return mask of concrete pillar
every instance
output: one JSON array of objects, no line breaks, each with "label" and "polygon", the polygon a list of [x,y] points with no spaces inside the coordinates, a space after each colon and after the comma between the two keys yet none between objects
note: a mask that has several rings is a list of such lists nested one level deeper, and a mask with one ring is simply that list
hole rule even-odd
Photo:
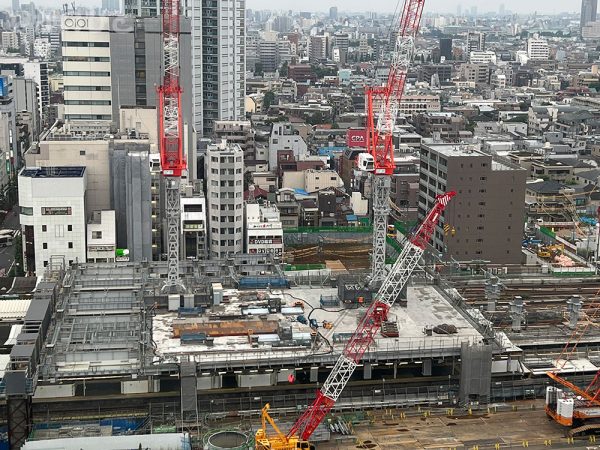
[{"label": "concrete pillar", "polygon": [[516,295],[513,300],[510,304],[510,313],[512,320],[512,331],[516,332],[520,332],[524,317],[525,313],[524,312],[524,305],[522,297]]},{"label": "concrete pillar", "polygon": [[363,369],[364,379],[366,380],[370,380],[372,377],[372,365],[369,363],[364,363],[364,371]]},{"label": "concrete pillar", "polygon": [[311,367],[310,370],[310,381],[311,383],[319,381],[318,380],[318,367]]},{"label": "concrete pillar", "polygon": [[485,282],[485,287],[484,294],[487,301],[487,312],[496,312],[496,304],[500,297],[502,290],[502,285],[499,281],[497,277],[492,277]]},{"label": "concrete pillar", "polygon": [[574,329],[576,328],[579,320],[580,313],[582,306],[582,298],[578,295],[572,295],[567,302],[569,318],[569,322],[568,324],[569,328]]},{"label": "concrete pillar", "polygon": [[432,374],[432,360],[430,359],[424,359],[422,362],[422,375],[425,376],[431,376]]}]

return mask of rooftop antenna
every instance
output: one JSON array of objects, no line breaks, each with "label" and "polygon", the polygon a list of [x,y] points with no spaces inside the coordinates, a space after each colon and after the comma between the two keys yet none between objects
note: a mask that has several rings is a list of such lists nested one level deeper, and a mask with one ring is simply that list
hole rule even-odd
[{"label": "rooftop antenna", "polygon": [[71,1],[71,5],[73,12],[73,14],[76,14],[76,8],[75,1],[73,1],[72,3]]},{"label": "rooftop antenna", "polygon": [[62,5],[63,7],[64,14],[68,14],[68,10],[69,6],[68,3],[65,3]]}]

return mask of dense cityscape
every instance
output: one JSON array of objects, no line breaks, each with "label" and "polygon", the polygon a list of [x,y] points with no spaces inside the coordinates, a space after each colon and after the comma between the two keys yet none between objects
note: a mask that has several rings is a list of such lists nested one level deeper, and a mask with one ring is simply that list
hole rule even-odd
[{"label": "dense cityscape", "polygon": [[265,450],[600,448],[600,18],[597,0],[540,4],[453,2],[398,0],[353,8],[347,1],[320,5],[317,12],[306,5],[252,0],[103,0],[99,3],[10,0],[0,4],[0,446],[0,450],[160,449]]}]

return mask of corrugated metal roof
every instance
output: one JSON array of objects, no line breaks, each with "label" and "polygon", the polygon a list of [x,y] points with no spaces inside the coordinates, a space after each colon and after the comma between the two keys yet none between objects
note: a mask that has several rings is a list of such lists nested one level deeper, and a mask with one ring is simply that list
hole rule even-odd
[{"label": "corrugated metal roof", "polygon": [[4,344],[6,346],[12,346],[16,345],[17,342],[17,338],[21,331],[23,327],[23,325],[21,324],[13,324],[11,328],[8,338]]},{"label": "corrugated metal roof", "polygon": [[189,438],[187,434],[173,434],[157,434],[147,435],[125,436],[88,437],[80,438],[67,438],[50,440],[30,441],[26,442],[22,448],[24,450],[46,450],[51,449],[74,450],[79,450],[83,448],[87,450],[111,450],[127,448],[136,448],[141,447],[149,449],[174,450],[187,450],[191,449]]},{"label": "corrugated metal roof", "polygon": [[4,373],[5,375],[6,368],[9,363],[10,359],[10,355],[8,355],[0,354],[0,380],[4,378]]},{"label": "corrugated metal roof", "polygon": [[0,300],[0,320],[19,319],[23,319],[26,315],[32,300],[27,299],[25,300],[13,300],[7,299],[5,300]]}]

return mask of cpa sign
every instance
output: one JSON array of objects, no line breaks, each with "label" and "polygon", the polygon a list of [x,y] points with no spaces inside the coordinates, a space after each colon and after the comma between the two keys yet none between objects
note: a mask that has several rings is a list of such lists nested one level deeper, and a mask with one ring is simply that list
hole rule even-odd
[{"label": "cpa sign", "polygon": [[366,129],[348,129],[347,134],[347,147],[353,147],[366,148]]}]

